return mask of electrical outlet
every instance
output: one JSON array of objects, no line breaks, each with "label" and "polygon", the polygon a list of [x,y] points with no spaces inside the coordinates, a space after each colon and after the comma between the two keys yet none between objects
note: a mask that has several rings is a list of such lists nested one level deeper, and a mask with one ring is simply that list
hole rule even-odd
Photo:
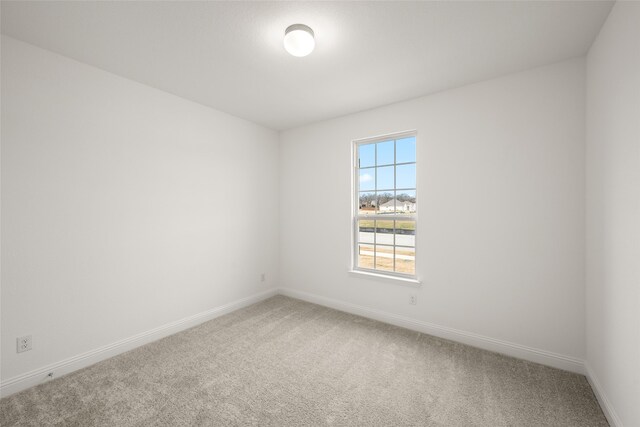
[{"label": "electrical outlet", "polygon": [[413,294],[411,294],[409,298],[409,304],[412,305],[417,305],[417,295]]},{"label": "electrical outlet", "polygon": [[266,280],[266,275],[265,273],[261,273],[261,282],[265,282]]},{"label": "electrical outlet", "polygon": [[17,352],[19,353],[31,350],[32,348],[32,335],[27,335],[29,336],[25,336],[17,338]]}]

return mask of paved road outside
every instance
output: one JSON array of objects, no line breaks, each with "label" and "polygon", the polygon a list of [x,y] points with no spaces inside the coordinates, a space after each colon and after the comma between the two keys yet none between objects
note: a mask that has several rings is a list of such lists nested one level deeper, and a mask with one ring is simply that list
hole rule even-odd
[{"label": "paved road outside", "polygon": [[[410,235],[396,234],[396,245],[409,246],[415,247],[415,235]],[[394,245],[394,234],[390,233],[378,233],[376,237],[376,243],[383,244]],[[374,243],[374,232],[359,232],[360,236],[359,243]]]}]

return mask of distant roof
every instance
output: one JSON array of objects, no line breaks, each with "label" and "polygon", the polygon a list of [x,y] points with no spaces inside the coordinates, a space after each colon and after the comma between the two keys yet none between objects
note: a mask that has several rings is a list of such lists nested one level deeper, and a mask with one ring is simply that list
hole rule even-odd
[{"label": "distant roof", "polygon": [[397,202],[397,205],[408,204],[413,204],[414,202],[409,201],[401,202],[394,198],[395,199],[392,199],[387,202],[380,205],[381,207],[384,206],[394,206],[394,202]]}]

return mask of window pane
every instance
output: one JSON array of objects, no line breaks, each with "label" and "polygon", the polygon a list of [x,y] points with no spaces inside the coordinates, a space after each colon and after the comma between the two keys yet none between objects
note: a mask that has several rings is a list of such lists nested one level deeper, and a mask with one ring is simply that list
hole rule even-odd
[{"label": "window pane", "polygon": [[358,146],[359,163],[359,167],[361,168],[375,166],[375,144],[363,144]]},{"label": "window pane", "polygon": [[394,199],[394,194],[391,192],[381,192],[377,194],[378,200],[378,210],[380,214],[392,214],[395,206]]},{"label": "window pane", "polygon": [[395,256],[395,271],[400,273],[415,275],[415,248],[410,248],[396,247]]},{"label": "window pane", "polygon": [[394,231],[393,227],[394,225],[394,220],[376,220],[376,244],[384,244],[393,245],[394,237]]},{"label": "window pane", "polygon": [[374,269],[374,245],[360,244],[358,246],[358,266],[362,268]]},{"label": "window pane", "polygon": [[375,220],[358,220],[358,227],[359,229],[358,234],[358,243],[374,243],[374,234],[375,230],[374,226]]},{"label": "window pane", "polygon": [[409,164],[405,165],[396,166],[396,188],[403,189],[405,188],[410,189],[416,189],[416,164]]},{"label": "window pane", "polygon": [[394,140],[377,143],[377,166],[394,164],[394,141]]},{"label": "window pane", "polygon": [[378,190],[394,190],[394,166],[389,166],[387,167],[380,167],[376,168],[377,174],[377,184],[376,186]]},{"label": "window pane", "polygon": [[416,140],[414,136],[411,137],[399,139],[396,142],[396,163],[401,163],[416,162]]},{"label": "window pane", "polygon": [[416,210],[416,190],[401,190],[396,192],[396,213],[407,215],[408,214],[415,214]]},{"label": "window pane", "polygon": [[376,192],[359,192],[359,206],[358,213],[361,215],[368,215],[376,213],[376,208],[377,204],[376,199]]},{"label": "window pane", "polygon": [[375,190],[375,168],[371,168],[369,169],[363,169],[359,170],[359,190],[362,191]]},{"label": "window pane", "polygon": [[393,257],[394,250],[393,246],[377,245],[375,246],[376,270],[393,271]]},{"label": "window pane", "polygon": [[395,245],[410,246],[415,247],[415,221],[395,221]]}]

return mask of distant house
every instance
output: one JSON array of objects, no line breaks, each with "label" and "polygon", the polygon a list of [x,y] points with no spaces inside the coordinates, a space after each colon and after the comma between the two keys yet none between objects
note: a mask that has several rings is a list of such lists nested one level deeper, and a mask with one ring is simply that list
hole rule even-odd
[{"label": "distant house", "polygon": [[361,197],[360,202],[360,209],[372,209],[376,207],[377,203],[378,202],[374,199],[375,200],[363,200]]},{"label": "distant house", "polygon": [[394,207],[396,210],[396,212],[416,212],[416,202],[406,201],[403,202],[396,199],[392,199],[387,202],[380,205],[379,210],[381,212],[394,212]]}]

